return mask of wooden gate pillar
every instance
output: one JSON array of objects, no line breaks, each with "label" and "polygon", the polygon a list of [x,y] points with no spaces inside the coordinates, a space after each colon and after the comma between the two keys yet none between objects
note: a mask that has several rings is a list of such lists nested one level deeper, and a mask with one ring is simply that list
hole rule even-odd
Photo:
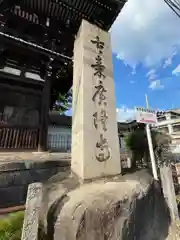
[{"label": "wooden gate pillar", "polygon": [[39,139],[38,144],[38,150],[39,152],[46,151],[48,150],[47,141],[48,134],[49,116],[50,103],[51,91],[51,83],[52,85],[51,77],[52,73],[51,71],[52,67],[48,64],[46,73],[45,77],[45,81],[43,90],[42,95],[41,109],[40,118]]}]

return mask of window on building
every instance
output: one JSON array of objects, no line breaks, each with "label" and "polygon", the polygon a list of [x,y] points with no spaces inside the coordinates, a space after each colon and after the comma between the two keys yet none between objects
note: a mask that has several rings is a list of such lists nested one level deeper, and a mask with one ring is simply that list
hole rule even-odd
[{"label": "window on building", "polygon": [[171,119],[176,119],[180,118],[180,116],[176,114],[171,114]]},{"label": "window on building", "polygon": [[39,114],[41,102],[39,97],[34,96],[36,95],[23,93],[16,91],[2,89],[1,91],[0,89],[0,124],[13,125],[19,125],[36,126],[39,124]]},{"label": "window on building", "polygon": [[161,122],[166,120],[166,117],[164,116],[160,116],[162,117],[158,117],[158,122]]},{"label": "window on building", "polygon": [[173,132],[180,132],[180,125],[174,125],[173,128]]},{"label": "window on building", "polygon": [[169,133],[168,127],[162,127],[157,130],[160,132],[165,133]]}]

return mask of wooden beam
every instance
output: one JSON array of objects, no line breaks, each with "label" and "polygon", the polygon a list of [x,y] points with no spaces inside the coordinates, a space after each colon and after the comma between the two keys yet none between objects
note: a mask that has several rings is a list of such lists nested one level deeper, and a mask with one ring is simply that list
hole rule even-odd
[{"label": "wooden beam", "polygon": [[37,90],[21,87],[19,86],[13,86],[8,84],[0,83],[0,89],[7,89],[11,90],[15,92],[19,92],[33,95],[39,95],[41,98],[42,92]]},{"label": "wooden beam", "polygon": [[3,79],[7,79],[5,80],[10,79],[16,81],[25,83],[33,85],[40,85],[43,89],[44,83],[45,82],[36,80],[30,78],[22,77],[20,79],[20,76],[17,76],[13,74],[2,72],[0,70],[0,78]]},{"label": "wooden beam", "polygon": [[11,9],[15,4],[14,2],[16,1],[2,0],[0,2],[0,9],[1,13]]},{"label": "wooden beam", "polygon": [[61,1],[63,0],[57,2],[56,0],[52,0],[53,3],[61,6],[68,11],[71,11],[76,14],[79,18],[89,20],[91,20],[91,17],[82,12],[81,9],[79,9],[74,6],[72,5],[74,4],[70,4],[64,1]]},{"label": "wooden beam", "polygon": [[49,120],[50,99],[51,87],[52,82],[51,79],[51,75],[47,72],[45,78],[45,82],[42,95],[41,111],[40,118],[40,125],[39,134],[38,151],[41,152],[46,151],[48,150],[47,145],[48,126]]}]

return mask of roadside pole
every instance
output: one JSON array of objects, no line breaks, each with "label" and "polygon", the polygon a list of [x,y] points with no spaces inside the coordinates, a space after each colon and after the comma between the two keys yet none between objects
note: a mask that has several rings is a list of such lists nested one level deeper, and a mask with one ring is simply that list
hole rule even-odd
[{"label": "roadside pole", "polygon": [[[152,167],[153,176],[155,180],[158,180],[157,168],[156,167],[155,157],[154,153],[152,140],[150,126],[149,124],[146,124],[146,131],[148,143],[149,150],[150,156]],[[146,106],[148,110],[149,108],[149,106],[147,94],[146,96],[145,94],[146,98]]]},{"label": "roadside pole", "polygon": [[153,174],[155,180],[158,180],[158,176],[156,167],[155,158],[153,147],[151,133],[149,124],[146,124],[146,131],[148,143],[150,156],[152,166],[152,170]]},{"label": "roadside pole", "polygon": [[[163,192],[164,197],[169,208],[170,215],[171,217],[171,221],[174,222],[179,221],[179,216],[177,204],[176,200],[176,196],[175,192],[173,179],[172,174],[172,170],[170,166],[163,165],[161,166],[160,167],[160,174],[161,184]],[[153,147],[152,139],[151,135],[150,126],[149,124],[146,124],[146,131],[147,135],[148,143],[149,148],[150,156],[152,167],[153,176],[155,180],[158,180],[157,167],[156,169],[155,157]],[[149,108],[148,98],[146,94],[146,106],[148,110]]]}]

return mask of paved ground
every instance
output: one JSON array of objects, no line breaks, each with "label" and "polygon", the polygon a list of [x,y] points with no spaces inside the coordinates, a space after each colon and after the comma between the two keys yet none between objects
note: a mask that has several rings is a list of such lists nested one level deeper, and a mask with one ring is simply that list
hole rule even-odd
[{"label": "paved ground", "polygon": [[44,153],[38,152],[1,152],[0,155],[0,164],[4,163],[13,162],[30,161],[38,161],[36,162],[43,161],[65,161],[70,162],[71,157],[71,153],[52,153],[48,152]]}]

